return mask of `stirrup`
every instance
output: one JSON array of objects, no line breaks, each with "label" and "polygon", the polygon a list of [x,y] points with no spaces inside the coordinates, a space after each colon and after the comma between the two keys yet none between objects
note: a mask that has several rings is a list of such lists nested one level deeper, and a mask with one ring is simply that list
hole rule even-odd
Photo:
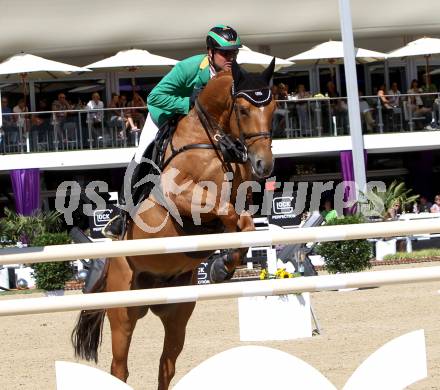
[{"label": "stirrup", "polygon": [[123,229],[124,219],[121,214],[118,214],[111,219],[107,222],[107,223],[101,230],[101,232],[105,237],[113,239],[119,239],[121,236],[123,232],[124,228]]}]

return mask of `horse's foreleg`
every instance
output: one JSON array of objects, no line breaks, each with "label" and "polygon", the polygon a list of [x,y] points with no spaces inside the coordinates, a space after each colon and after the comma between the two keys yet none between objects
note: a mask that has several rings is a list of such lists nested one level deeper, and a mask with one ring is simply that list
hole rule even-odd
[{"label": "horse's foreleg", "polygon": [[[238,248],[229,252],[228,258],[225,264],[226,270],[231,273],[234,271],[237,266],[241,265],[242,260],[246,254],[249,248]],[[238,219],[236,226],[236,230],[242,232],[250,231],[254,231],[255,229],[254,223],[252,218],[248,213],[243,213]]]},{"label": "horse's foreleg", "polygon": [[[188,321],[191,316],[195,306],[195,302],[190,302],[188,303],[172,304],[168,305],[164,308],[160,308],[158,312],[154,311],[160,318],[163,324],[165,332],[162,356],[161,355],[160,361],[158,379],[158,390],[168,390],[171,381],[175,374],[175,369],[176,361],[183,348],[185,339],[186,329]],[[156,306],[151,309],[155,310]]]},{"label": "horse's foreleg", "polygon": [[127,362],[130,345],[132,336],[137,320],[142,316],[139,311],[139,308],[116,308],[107,310],[107,314],[110,322],[112,342],[112,351],[113,357],[111,365],[111,374],[123,381],[126,382],[129,374]]}]

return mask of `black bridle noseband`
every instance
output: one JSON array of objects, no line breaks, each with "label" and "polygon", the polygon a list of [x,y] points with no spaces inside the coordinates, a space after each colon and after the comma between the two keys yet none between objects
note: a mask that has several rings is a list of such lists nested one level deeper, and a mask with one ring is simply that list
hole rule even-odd
[{"label": "black bridle noseband", "polygon": [[[272,133],[269,131],[248,134],[244,132],[241,125],[239,109],[235,99],[242,97],[249,101],[253,105],[259,107],[264,106],[270,103],[272,99],[270,88],[242,90],[235,93],[232,87],[232,96],[233,102],[229,117],[235,113],[238,128],[240,134],[240,138],[235,138],[225,132],[219,124],[205,109],[200,103],[198,99],[196,99],[194,108],[210,142],[209,144],[189,144],[177,149],[174,148],[172,142],[172,135],[169,143],[172,154],[163,164],[163,170],[175,156],[183,152],[194,149],[213,149],[221,162],[225,171],[232,171],[231,163],[245,164],[248,158],[247,151],[248,146],[253,143],[260,138],[272,138]],[[250,144],[246,142],[250,140]],[[262,98],[258,99],[260,95]]]}]

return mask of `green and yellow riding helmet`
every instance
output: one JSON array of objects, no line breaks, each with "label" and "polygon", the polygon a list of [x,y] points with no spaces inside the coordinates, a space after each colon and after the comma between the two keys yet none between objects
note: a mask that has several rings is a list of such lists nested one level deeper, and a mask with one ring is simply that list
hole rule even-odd
[{"label": "green and yellow riding helmet", "polygon": [[209,31],[206,40],[206,44],[208,49],[226,50],[237,50],[242,47],[240,38],[237,33],[232,27],[224,25],[216,25]]}]

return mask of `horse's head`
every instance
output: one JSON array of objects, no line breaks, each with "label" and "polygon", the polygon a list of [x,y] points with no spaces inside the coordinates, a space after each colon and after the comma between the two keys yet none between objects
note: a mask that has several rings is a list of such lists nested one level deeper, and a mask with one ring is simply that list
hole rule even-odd
[{"label": "horse's head", "polygon": [[233,79],[232,90],[232,113],[230,117],[230,124],[231,134],[240,139],[246,145],[250,162],[254,173],[257,177],[262,178],[269,176],[273,169],[273,157],[271,149],[271,141],[272,117],[275,109],[275,105],[269,84],[274,71],[275,61],[275,57],[271,63],[261,74],[249,73],[240,68],[240,66],[234,61],[232,68],[232,75]]},{"label": "horse's head", "polygon": [[[232,67],[232,72],[221,72],[209,82],[199,96],[196,107],[203,126],[208,133],[212,133],[213,138],[223,146],[225,142],[234,143],[237,147],[234,162],[243,162],[240,157],[248,157],[255,175],[260,178],[269,176],[273,168],[273,158],[271,150],[271,134],[272,116],[275,109],[275,105],[269,84],[273,74],[275,63],[275,58],[268,67],[261,74],[249,73],[245,71],[234,61]],[[228,141],[224,135],[231,137],[236,141]],[[224,142],[219,141],[222,137]]]}]

